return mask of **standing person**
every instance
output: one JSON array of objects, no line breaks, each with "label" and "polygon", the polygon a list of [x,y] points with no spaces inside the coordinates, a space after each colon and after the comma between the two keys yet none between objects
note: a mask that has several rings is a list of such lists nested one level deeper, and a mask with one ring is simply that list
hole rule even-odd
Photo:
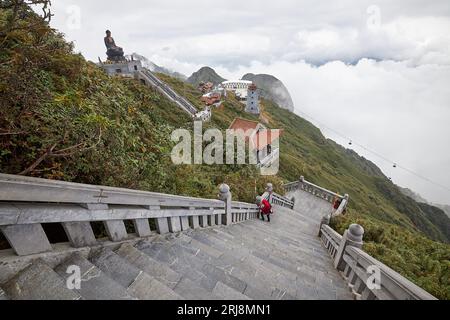
[{"label": "standing person", "polygon": [[269,223],[270,221],[270,216],[273,212],[272,207],[268,200],[267,200],[260,196],[259,195],[256,199],[257,204],[260,210],[259,211],[261,219],[261,220],[265,221],[264,216],[267,216],[268,220]]},{"label": "standing person", "polygon": [[333,203],[332,212],[332,217],[334,214],[339,208],[342,202],[342,200],[338,194],[337,194],[334,199]]}]

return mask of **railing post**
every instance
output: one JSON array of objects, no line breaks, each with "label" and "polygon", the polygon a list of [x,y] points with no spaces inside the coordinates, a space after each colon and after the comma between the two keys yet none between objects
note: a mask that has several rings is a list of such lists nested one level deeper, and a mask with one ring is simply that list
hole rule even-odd
[{"label": "railing post", "polygon": [[325,225],[329,225],[331,216],[329,215],[323,217],[320,224],[318,236],[321,237],[322,235],[322,226]]},{"label": "railing post", "polygon": [[41,224],[32,224],[28,225],[18,225],[4,226],[0,227],[1,230],[15,252],[18,256],[23,256],[41,253],[45,252],[52,251],[52,248],[46,235]]},{"label": "railing post", "polygon": [[339,271],[344,271],[345,267],[344,257],[345,251],[347,246],[351,246],[359,248],[362,248],[363,242],[364,228],[357,224],[352,224],[345,232],[343,236],[335,258],[334,264],[335,268]]},{"label": "railing post", "polygon": [[272,183],[268,183],[266,189],[266,191],[269,195],[268,199],[266,199],[270,202],[268,203],[272,203],[273,199],[273,189],[274,191],[273,185]]},{"label": "railing post", "polygon": [[222,184],[219,188],[219,199],[225,202],[225,213],[222,217],[222,224],[225,225],[231,225],[232,223],[232,195],[230,191],[230,187],[226,184]]}]

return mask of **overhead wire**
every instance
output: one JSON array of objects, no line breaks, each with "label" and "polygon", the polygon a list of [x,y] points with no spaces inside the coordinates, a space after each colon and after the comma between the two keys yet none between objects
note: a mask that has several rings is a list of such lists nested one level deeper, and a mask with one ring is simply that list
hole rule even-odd
[{"label": "overhead wire", "polygon": [[354,145],[359,147],[369,153],[390,164],[395,168],[401,169],[410,174],[418,178],[436,186],[446,190],[450,191],[449,187],[442,184],[433,180],[402,165],[397,162],[392,160],[387,157],[360,143],[351,138],[328,126],[324,124],[305,112],[300,110],[295,110],[305,116],[305,118],[313,121],[318,126],[326,129],[331,132],[332,132],[344,140],[349,141],[349,145],[353,146]]}]

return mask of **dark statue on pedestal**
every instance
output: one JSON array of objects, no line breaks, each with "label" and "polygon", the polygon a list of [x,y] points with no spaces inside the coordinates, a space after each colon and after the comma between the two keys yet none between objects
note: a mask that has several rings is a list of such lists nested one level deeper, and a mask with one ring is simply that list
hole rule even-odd
[{"label": "dark statue on pedestal", "polygon": [[125,61],[124,52],[122,48],[116,45],[114,40],[111,35],[111,31],[107,30],[106,32],[106,36],[104,39],[105,45],[107,49],[107,54],[106,52],[109,61],[118,62],[120,62]]}]

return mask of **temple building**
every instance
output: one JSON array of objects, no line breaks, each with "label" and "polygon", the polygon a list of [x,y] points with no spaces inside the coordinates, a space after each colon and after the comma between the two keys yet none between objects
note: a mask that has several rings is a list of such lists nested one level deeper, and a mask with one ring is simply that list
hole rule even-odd
[{"label": "temple building", "polygon": [[241,100],[246,100],[247,98],[249,86],[253,84],[251,81],[241,80],[236,80],[234,81],[223,81],[221,85],[225,90],[234,92],[237,98]]},{"label": "temple building", "polygon": [[269,165],[279,154],[279,141],[282,131],[280,130],[272,130],[268,129],[261,123],[240,118],[236,118],[229,127],[230,130],[243,130],[245,133],[246,142],[250,143],[250,151],[256,152],[257,164],[259,167]]}]

